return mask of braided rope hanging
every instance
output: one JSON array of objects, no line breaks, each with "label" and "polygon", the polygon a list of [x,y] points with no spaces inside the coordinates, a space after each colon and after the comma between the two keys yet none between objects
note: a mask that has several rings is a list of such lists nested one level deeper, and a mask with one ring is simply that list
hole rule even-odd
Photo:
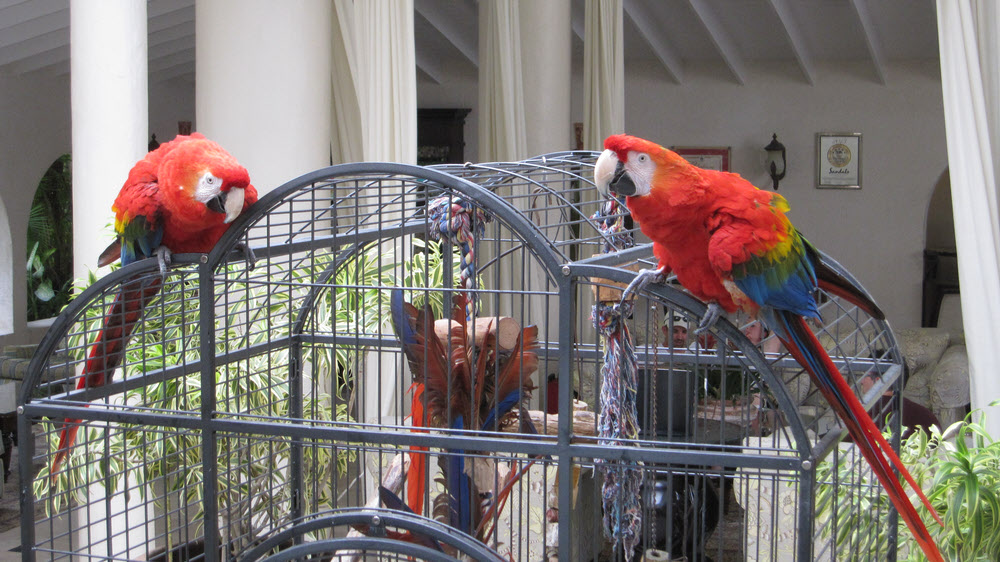
[{"label": "braided rope hanging", "polygon": [[[637,369],[634,345],[625,320],[631,314],[632,304],[627,302],[608,305],[599,302],[594,306],[593,317],[596,328],[604,340],[605,354],[601,372],[602,381],[600,394],[601,414],[598,423],[599,442],[604,446],[617,447],[631,445],[638,437],[637,406]],[[642,471],[635,466],[620,460],[598,460],[604,476],[602,493],[604,533],[615,545],[622,544],[626,561],[630,561],[640,538]],[[624,227],[624,206],[616,199],[608,199],[591,218],[598,224],[598,228],[605,237],[605,253],[626,248],[633,244],[631,235]]]},{"label": "braided rope hanging", "polygon": [[470,202],[448,196],[442,196],[430,201],[427,209],[428,219],[435,225],[430,230],[430,235],[435,241],[446,240],[460,247],[462,260],[459,275],[460,284],[466,292],[466,313],[468,322],[472,320],[476,307],[474,303],[475,265],[475,239],[485,234],[485,225],[492,218]]}]

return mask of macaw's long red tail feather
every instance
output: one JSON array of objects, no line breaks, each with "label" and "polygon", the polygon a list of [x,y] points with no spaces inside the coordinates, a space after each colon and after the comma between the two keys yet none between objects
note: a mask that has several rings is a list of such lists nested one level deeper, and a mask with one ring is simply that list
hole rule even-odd
[{"label": "macaw's long red tail feather", "polygon": [[[411,459],[410,467],[407,476],[407,504],[414,513],[422,514],[423,502],[426,491],[426,454],[418,451],[426,451],[427,447],[413,446],[410,453]],[[413,396],[411,407],[412,423],[413,427],[422,427],[426,426],[423,402],[424,385],[420,383],[412,384]],[[425,433],[427,430],[418,430]]]},{"label": "macaw's long red tail feather", "polygon": [[[104,323],[92,347],[83,372],[77,383],[77,389],[96,388],[105,385],[121,362],[128,341],[145,308],[161,289],[163,280],[158,276],[132,278],[124,283],[109,312],[104,318]],[[58,448],[55,453],[50,472],[53,479],[57,474],[75,440],[79,427],[80,420],[66,419],[60,437]]]},{"label": "macaw's long red tail feather", "polygon": [[894,473],[890,462],[898,469],[937,521],[941,523],[937,513],[855,395],[802,317],[790,312],[778,310],[774,312],[779,325],[776,330],[783,343],[797,361],[809,372],[814,383],[834,409],[882,485],[893,504],[910,529],[925,555],[933,562],[945,561]]},{"label": "macaw's long red tail feather", "polygon": [[65,459],[79,429],[80,420],[70,419],[66,419],[60,437],[58,448],[55,454],[50,472],[50,476],[53,478],[57,475],[59,468]]}]

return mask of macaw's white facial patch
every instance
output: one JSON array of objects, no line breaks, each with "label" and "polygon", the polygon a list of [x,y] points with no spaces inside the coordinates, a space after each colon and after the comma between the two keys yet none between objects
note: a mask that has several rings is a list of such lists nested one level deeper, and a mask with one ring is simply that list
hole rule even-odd
[{"label": "macaw's white facial patch", "polygon": [[624,165],[625,173],[627,173],[635,186],[635,192],[632,196],[637,197],[648,195],[651,191],[651,186],[653,178],[657,165],[650,156],[646,153],[634,151],[629,151],[627,160]]},{"label": "macaw's white facial patch", "polygon": [[211,200],[217,197],[220,193],[223,182],[219,177],[215,176],[209,172],[205,172],[200,178],[196,186],[194,195],[195,199],[206,205]]}]

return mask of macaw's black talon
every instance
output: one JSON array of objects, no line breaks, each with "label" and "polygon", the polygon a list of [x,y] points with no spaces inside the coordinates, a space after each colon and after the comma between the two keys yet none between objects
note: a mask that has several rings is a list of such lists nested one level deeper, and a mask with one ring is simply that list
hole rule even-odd
[{"label": "macaw's black talon", "polygon": [[162,245],[156,248],[155,254],[159,265],[159,270],[162,278],[165,282],[169,267],[172,262],[172,253],[168,247]]},{"label": "macaw's black talon", "polygon": [[247,264],[249,270],[255,269],[257,259],[254,252],[250,246],[243,242],[239,242],[234,246],[238,249],[244,254]]},{"label": "macaw's black talon", "polygon": [[715,302],[709,302],[706,312],[699,324],[694,333],[699,336],[703,334],[713,327],[724,312],[721,306]]},{"label": "macaw's black talon", "polygon": [[642,291],[651,283],[663,283],[666,278],[663,267],[655,269],[641,269],[633,280],[626,288],[623,292],[621,302],[623,303],[630,299],[632,295]]}]

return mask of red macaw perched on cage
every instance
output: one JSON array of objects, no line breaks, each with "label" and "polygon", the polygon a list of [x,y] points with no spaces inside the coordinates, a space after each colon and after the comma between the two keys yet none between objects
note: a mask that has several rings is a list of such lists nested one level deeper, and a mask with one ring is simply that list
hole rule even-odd
[{"label": "red macaw perched on cage", "polygon": [[[435,331],[435,318],[429,307],[421,312],[404,300],[402,289],[392,291],[390,306],[393,325],[414,379],[413,426],[484,431],[497,431],[504,420],[519,417],[527,432],[535,430],[522,406],[533,388],[531,376],[537,369],[538,357],[532,350],[536,344],[537,327],[528,327],[520,331],[511,350],[504,352],[488,325],[472,338],[466,321],[466,297],[456,296],[450,322],[446,321],[446,342]],[[434,500],[433,515],[456,528],[479,538],[488,537],[487,522],[500,508],[512,485],[527,467],[501,475],[496,472],[493,460],[465,456],[465,451],[450,449],[440,464],[446,492]],[[409,510],[420,513],[426,486],[426,465],[424,448],[414,448],[407,480]],[[392,492],[383,490],[383,503],[398,509],[404,503],[397,499],[386,501]]]},{"label": "red macaw perched on cage", "polygon": [[661,280],[671,269],[686,289],[710,305],[697,331],[705,332],[724,310],[731,313],[740,308],[759,317],[775,331],[788,350],[806,370],[840,418],[930,561],[943,561],[941,554],[892,470],[893,464],[905,477],[940,524],[940,519],[808,326],[807,318],[821,318],[814,295],[817,285],[857,305],[876,318],[884,317],[876,305],[849,282],[821,263],[816,249],[798,233],[784,214],[790,209],[785,199],[776,193],[760,190],[736,174],[699,169],[675,153],[652,142],[628,135],[612,135],[605,140],[605,149],[595,165],[595,184],[601,192],[621,195],[644,234],[650,238],[660,267],[640,274],[625,294],[653,280]]},{"label": "red macaw perched on cage", "polygon": [[[209,252],[235,218],[257,201],[257,192],[250,183],[248,171],[219,145],[195,132],[162,144],[134,165],[113,205],[117,238],[101,255],[98,265],[108,265],[120,259],[124,266],[141,259],[156,256],[160,263],[161,278],[127,280],[116,298],[92,347],[76,389],[101,387],[105,384],[121,361],[127,341],[143,310],[161,288],[172,253]],[[50,473],[54,478],[74,441],[80,421],[66,419]]]}]

